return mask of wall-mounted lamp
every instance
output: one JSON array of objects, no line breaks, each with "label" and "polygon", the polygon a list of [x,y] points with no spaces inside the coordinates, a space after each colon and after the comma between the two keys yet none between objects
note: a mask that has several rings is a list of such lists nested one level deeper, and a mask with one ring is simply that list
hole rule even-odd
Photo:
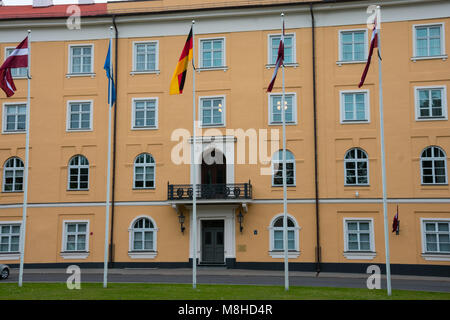
[{"label": "wall-mounted lamp", "polygon": [[240,227],[240,231],[242,234],[243,228],[242,224],[243,220],[243,216],[241,210],[239,212],[238,219]]},{"label": "wall-mounted lamp", "polygon": [[185,227],[183,225],[185,221],[185,217],[182,212],[181,212],[179,216],[178,216],[181,227],[181,232],[184,233]]}]

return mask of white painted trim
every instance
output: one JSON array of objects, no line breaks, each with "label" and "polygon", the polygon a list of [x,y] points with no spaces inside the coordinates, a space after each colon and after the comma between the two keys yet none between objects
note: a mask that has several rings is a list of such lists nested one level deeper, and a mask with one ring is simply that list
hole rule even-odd
[{"label": "white painted trim", "polygon": [[[282,126],[282,121],[280,122],[274,122],[273,120],[272,107],[271,101],[272,103],[272,97],[275,96],[282,96],[282,93],[274,92],[272,93],[268,93],[268,125],[271,126]],[[289,122],[285,122],[286,125],[297,125],[298,123],[297,100],[297,93],[295,92],[287,92],[286,91],[285,96],[293,96],[292,103],[292,107],[293,119],[294,121]]]},{"label": "white painted trim", "polygon": [[[344,155],[343,161],[344,179],[344,187],[366,187],[370,186],[370,159],[367,152],[362,148],[360,147],[353,147],[349,149],[348,149]],[[357,163],[355,159],[347,160],[346,157],[348,153],[352,150],[356,150],[355,151],[356,154],[358,149],[364,152],[367,157],[366,164],[367,162],[367,183],[365,184],[358,184],[357,179],[355,184],[347,184],[346,179],[347,175],[346,168],[346,162],[353,162],[355,161]],[[357,165],[355,167],[355,174],[357,174]],[[359,176],[355,175],[356,179]],[[362,159],[357,159],[363,161],[365,161]]]},{"label": "white painted trim", "polygon": [[20,253],[0,253],[0,261],[18,260],[20,259]]},{"label": "white painted trim", "polygon": [[[447,260],[440,260],[439,258],[447,256],[447,254],[443,252],[428,252],[426,249],[426,244],[425,223],[430,222],[448,222],[450,225],[450,218],[425,218],[421,217],[420,220],[420,231],[421,235],[422,253],[422,257],[426,260],[432,260],[447,261]],[[448,257],[448,261],[450,261],[450,254],[449,252]]]},{"label": "white painted trim", "polygon": [[[265,66],[273,66],[276,65],[272,63],[272,59],[271,40],[272,37],[281,37],[281,33],[271,33],[267,35],[267,53],[268,51],[267,58],[267,65]],[[285,64],[290,65],[291,65],[295,67],[298,66],[297,56],[296,51],[296,32],[292,32],[288,33],[285,33],[285,38],[289,36],[292,36],[292,47],[293,53],[292,51],[293,61]],[[280,29],[280,27],[277,28]],[[276,61],[276,56],[275,59]]]},{"label": "white painted trim", "polygon": [[[91,175],[90,163],[87,157],[82,154],[75,154],[69,159],[67,167],[67,190],[65,191],[89,191],[90,181],[90,173]],[[76,168],[81,169],[87,167],[88,169],[88,175],[87,188],[85,188],[79,189],[81,188],[74,189],[70,189],[70,167],[71,169],[70,162],[71,162],[73,158],[78,157],[76,156],[81,156],[85,158],[87,160],[88,164],[87,166],[85,165],[79,165],[75,166]]]},{"label": "white painted trim", "polygon": [[[68,60],[69,58],[68,64],[68,68],[67,77],[82,76],[91,76],[91,77],[95,76],[94,70],[95,56],[95,48],[94,43],[86,43],[82,44],[69,44],[68,47]],[[91,66],[90,71],[85,73],[83,72],[77,73],[73,73],[72,70],[72,48],[77,47],[88,47],[86,46],[91,46]]]},{"label": "white painted trim", "polygon": [[[6,46],[4,49],[4,60],[5,60],[9,57],[7,53],[8,49],[16,49],[16,47]],[[12,74],[13,79],[27,79],[27,75],[23,76],[15,76]],[[11,68],[14,69],[23,69],[27,71],[28,70],[27,67],[22,67],[24,68]],[[11,74],[12,72],[14,70],[11,70]]]},{"label": "white painted trim", "polygon": [[[277,259],[278,258],[284,258],[284,251],[269,251],[269,255],[273,258]],[[291,259],[295,259],[299,257],[300,255],[300,251],[288,251],[288,258]]]},{"label": "white painted trim", "polygon": [[156,258],[157,255],[157,251],[145,251],[139,252],[136,251],[132,252],[128,252],[128,256],[132,259],[152,259]]},{"label": "white painted trim", "polygon": [[449,255],[441,254],[426,254],[424,253],[421,255],[424,260],[431,261],[450,261],[450,253]]},{"label": "white painted trim", "polygon": [[[132,189],[135,190],[151,190],[156,189],[156,161],[152,154],[151,154],[147,152],[142,152],[135,157],[133,163],[133,182]],[[148,167],[153,167],[153,174],[154,176],[153,187],[135,187],[136,183],[135,185],[136,179],[135,181],[136,173],[136,161],[139,156],[144,154],[145,155],[150,155],[154,162],[148,164]],[[141,166],[139,167],[144,167],[145,169],[145,166]],[[145,176],[144,174],[144,178],[145,180]]]},{"label": "white painted trim", "polygon": [[[63,258],[66,259],[85,259],[89,255],[90,229],[90,220],[63,220],[62,225],[62,240],[60,253]],[[66,225],[70,223],[86,223],[86,234],[85,232],[86,240],[86,247],[84,251],[74,251],[66,250],[67,238],[66,229]]]},{"label": "white painted trim", "polygon": [[[341,90],[339,91],[340,99],[340,124],[346,125],[349,124],[366,124],[371,122],[370,117],[370,90],[366,89],[357,89],[353,90]],[[364,97],[365,101],[365,108],[366,120],[344,120],[345,116],[345,107],[344,94],[351,94],[354,93],[365,93]],[[356,115],[356,105],[355,107],[355,117]]]},{"label": "white painted trim", "polygon": [[376,256],[376,252],[344,252],[343,254],[346,259],[351,260],[373,260]]},{"label": "white painted trim", "polygon": [[[412,28],[413,44],[413,52],[411,60],[415,62],[417,60],[423,60],[432,58],[437,59],[435,58],[446,60],[447,56],[445,52],[445,23],[443,22],[439,22],[437,23],[413,24]],[[416,38],[416,31],[417,27],[430,27],[433,26],[440,26],[441,28],[441,54],[437,56],[417,56],[416,53],[416,48],[417,50],[416,43],[417,39]]]},{"label": "white painted trim", "polygon": [[[19,159],[24,164],[24,162],[21,158],[16,156],[14,156],[7,158],[4,163],[2,173],[3,174],[2,181],[2,192],[5,193],[23,193],[24,187],[23,182],[22,185],[22,190],[6,191],[5,188],[6,180],[5,182],[6,176],[5,171],[7,170],[6,163],[11,159]],[[13,171],[16,171],[18,167],[13,167],[16,169]],[[23,170],[25,170],[25,165],[24,165]],[[15,176],[14,177],[15,179]]]},{"label": "white painted trim", "polygon": [[[211,70],[221,70],[225,71],[229,68],[227,67],[226,66],[226,39],[225,35],[220,37],[211,37],[205,38],[197,37],[198,39],[198,48],[197,52],[198,56],[199,64],[198,63],[199,68],[195,68],[197,72]],[[222,66],[210,67],[204,67],[203,64],[203,59],[201,42],[204,41],[211,41],[214,40],[223,40],[222,62]]]},{"label": "white painted trim", "polygon": [[355,29],[342,29],[338,30],[338,61],[336,62],[340,67],[342,64],[361,63],[366,63],[366,60],[352,60],[346,61],[348,60],[343,61],[342,33],[347,32],[359,32],[363,31],[365,33],[364,40],[364,57],[368,57],[368,30],[366,29],[357,28]]},{"label": "white painted trim", "polygon": [[[143,97],[141,98],[132,98],[132,113],[131,130],[155,130],[159,129],[158,124],[159,124],[158,119],[159,115],[158,111],[159,107],[159,97]],[[133,126],[135,125],[135,114],[136,112],[135,107],[135,103],[141,101],[148,101],[150,100],[154,100],[155,102],[155,125],[153,126],[137,127]]]},{"label": "white painted trim", "polygon": [[[92,100],[68,100],[66,104],[66,132],[86,132],[93,131],[93,125],[94,101]],[[81,103],[79,104],[86,103],[87,101],[90,105],[90,110],[89,115],[90,113],[90,118],[89,129],[71,129],[70,126],[70,117],[71,113],[70,112],[70,105],[72,104]]]},{"label": "white painted trim", "polygon": [[[447,155],[445,151],[442,147],[435,145],[430,145],[426,147],[420,152],[420,161],[419,159],[420,167],[420,171],[421,185],[424,186],[443,186],[448,185],[448,172],[447,159]],[[437,148],[441,150],[444,154],[443,161],[444,159],[445,169],[445,179],[446,179],[444,183],[424,183],[423,178],[423,163],[422,165],[423,160],[422,155],[424,151],[429,148]],[[434,157],[428,158],[429,157],[425,158],[433,161],[433,169],[434,167],[434,161],[441,158]],[[433,170],[433,177],[435,177],[435,174]]]},{"label": "white painted trim", "polygon": [[2,225],[19,225],[19,228],[20,226],[18,237],[19,235],[19,249],[16,253],[16,251],[10,252],[0,252],[0,261],[3,260],[19,260],[20,256],[21,239],[22,241],[20,234],[22,227],[22,221],[18,221],[17,220],[13,221],[0,221],[0,229]]},{"label": "white painted trim", "polygon": [[[448,120],[447,94],[446,85],[437,85],[433,86],[415,86],[414,89],[415,111],[415,120],[418,121],[437,121]],[[442,89],[442,110],[443,116],[438,118],[428,117],[424,118],[420,118],[420,109],[419,96],[418,91],[423,89],[430,89],[428,90],[437,89]]]},{"label": "white painted trim", "polygon": [[[284,217],[284,213],[280,213],[271,218],[268,229],[269,231],[269,254],[274,258],[280,258],[284,257],[283,250],[279,251],[274,249],[274,232],[276,227],[273,227],[274,222],[281,217],[282,218]],[[288,227],[288,232],[293,229],[294,233],[295,249],[296,250],[288,252],[288,256],[291,257],[290,255],[296,258],[300,255],[300,251],[299,232],[301,229],[295,217],[287,213],[287,218],[292,220],[294,224],[294,227]],[[279,230],[278,226],[276,230]]]},{"label": "white painted trim", "polygon": [[[135,75],[133,74],[151,73],[155,73],[159,74],[160,73],[159,66],[159,40],[143,40],[141,41],[133,41],[132,44],[132,70],[130,74]],[[153,70],[144,70],[138,71],[136,67],[136,53],[137,55],[136,46],[138,44],[156,44],[155,65],[155,69]]]},{"label": "white painted trim", "polygon": [[[294,160],[287,160],[286,158],[286,164],[288,163],[292,163],[294,164],[293,169],[293,174],[294,172],[293,179],[293,184],[290,184],[286,183],[287,187],[296,187],[296,170],[297,168],[295,154],[288,149],[286,149],[286,155],[288,151],[289,152],[294,156]],[[272,188],[281,187],[283,186],[283,184],[277,185],[279,184],[274,184],[274,172],[275,174],[274,165],[274,156],[279,152],[283,152],[283,149],[279,149],[272,155],[271,162],[271,168],[272,172],[271,179],[271,186]],[[276,160],[276,163],[282,163],[282,161],[280,160]]]},{"label": "white painted trim", "polygon": [[15,102],[4,102],[3,105],[2,115],[3,113],[2,122],[2,134],[26,134],[27,129],[26,125],[27,123],[25,120],[25,129],[23,130],[6,131],[6,127],[7,123],[6,118],[7,114],[6,109],[9,106],[25,105],[26,111],[26,117],[30,116],[29,115],[29,109],[26,101],[24,102],[19,101]]},{"label": "white painted trim", "polygon": [[[367,218],[363,217],[359,218],[343,217],[344,245],[344,256],[348,255],[350,258],[348,259],[365,259],[363,258],[354,258],[351,256],[371,256],[376,253],[374,233],[375,228],[374,223],[374,218]],[[356,222],[369,222],[369,226],[370,250],[369,252],[365,251],[359,252],[361,251],[349,251],[348,246],[347,239],[348,233],[347,222],[351,221]]]},{"label": "white painted trim", "polygon": [[[140,215],[133,219],[130,224],[128,229],[129,237],[129,251],[128,251],[130,258],[141,259],[149,258],[152,259],[156,257],[157,253],[157,234],[159,230],[156,223],[154,219],[148,215]],[[152,223],[154,227],[147,229],[153,232],[153,250],[137,250],[133,249],[133,243],[134,237],[133,230],[134,232],[133,226],[138,220],[143,219],[149,219]]]},{"label": "white painted trim", "polygon": [[[199,127],[202,128],[211,128],[226,127],[226,111],[227,107],[226,102],[226,95],[214,95],[210,96],[199,96],[198,99],[198,119]],[[222,101],[222,123],[220,124],[203,125],[202,119],[203,121],[202,104],[202,100],[209,99],[216,99],[221,97]]]}]

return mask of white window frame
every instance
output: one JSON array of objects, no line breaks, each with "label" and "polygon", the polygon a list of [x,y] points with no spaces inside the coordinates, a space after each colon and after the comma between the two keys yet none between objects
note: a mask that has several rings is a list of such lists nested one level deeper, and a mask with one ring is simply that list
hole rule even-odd
[{"label": "white window frame", "polygon": [[[445,61],[448,57],[445,51],[445,24],[444,22],[441,22],[437,23],[419,24],[415,24],[412,26],[413,48],[413,52],[411,60],[415,62],[418,60],[439,59],[441,59]],[[416,32],[417,28],[424,27],[431,27],[434,26],[440,26],[441,28],[441,53],[440,55],[432,56],[416,56],[417,45],[416,43],[417,39],[416,36]]]},{"label": "white window frame", "polygon": [[[374,259],[376,255],[375,241],[374,228],[375,230],[374,222],[374,218],[359,218],[345,217],[343,219],[344,253],[344,257],[350,260],[370,260]],[[369,222],[369,229],[370,251],[349,251],[348,244],[348,230],[347,223],[350,222]]]},{"label": "white window frame", "polygon": [[[147,152],[142,152],[135,157],[133,163],[133,190],[149,190],[156,189],[156,161],[152,154],[151,154]],[[136,187],[136,162],[137,158],[142,155],[150,155],[150,157],[154,160],[153,164],[151,163],[143,165],[144,164],[138,164],[138,167],[153,167],[153,177],[154,175],[153,187]],[[144,168],[144,185],[145,183],[145,170]]]},{"label": "white window frame", "polygon": [[[132,115],[131,120],[132,118],[131,125],[131,130],[157,130],[158,128],[158,119],[159,113],[158,115],[159,103],[159,98],[157,97],[144,97],[142,98],[132,98]],[[135,117],[136,111],[136,102],[143,101],[147,101],[149,100],[155,100],[155,125],[153,126],[136,127],[135,125],[136,115]]]},{"label": "white window frame", "polygon": [[[370,186],[370,169],[369,164],[370,166],[370,160],[368,154],[363,148],[357,147],[352,147],[345,152],[343,161],[344,165],[344,185],[345,187],[366,186]],[[366,162],[367,164],[367,183],[365,184],[361,184],[357,183],[353,184],[347,184],[347,174],[346,163],[349,162],[358,162],[358,160],[362,161],[364,159],[354,159],[348,160],[347,161],[346,156],[351,150],[355,150],[356,153],[358,149],[362,151],[366,154],[367,158]],[[356,176],[355,174],[356,179],[356,183],[358,181],[357,168],[357,164],[355,168]]]},{"label": "white window frame", "polygon": [[[22,241],[21,237],[22,225],[22,221],[0,221],[0,228],[5,225],[10,225],[8,226],[14,225],[18,225],[20,229],[19,230],[19,249],[18,251],[14,251],[0,252],[0,261],[3,260],[18,260],[20,257],[20,253],[21,241]],[[11,237],[9,240],[9,247],[11,243]]]},{"label": "white window frame", "polygon": [[[131,221],[128,229],[129,237],[129,247],[128,254],[130,258],[135,259],[154,259],[157,255],[158,251],[157,250],[157,234],[159,230],[154,220],[150,216],[146,215],[140,215]],[[134,230],[133,226],[138,220],[143,219],[149,219],[153,225],[154,228],[148,230],[153,231],[153,250],[136,250],[133,248],[134,238]]]},{"label": "white window frame", "polygon": [[[63,229],[62,230],[62,237],[61,250],[60,254],[62,258],[67,259],[85,259],[89,256],[90,250],[89,252],[90,236],[90,220],[63,220],[62,225]],[[85,250],[83,251],[67,250],[67,225],[72,223],[86,223],[86,231],[85,235],[86,239],[85,246]]]},{"label": "white window frame", "polygon": [[[89,191],[89,187],[90,173],[90,164],[88,158],[82,154],[76,154],[69,159],[67,169],[68,178],[67,179],[67,191]],[[70,170],[71,166],[70,163],[73,158],[78,157],[76,156],[81,156],[85,158],[88,162],[89,163],[86,167],[86,165],[77,165],[77,167],[79,170],[87,167],[88,171],[88,175],[87,188],[83,188],[71,189],[70,186]],[[80,173],[78,173],[78,177],[77,181],[79,185],[80,183],[80,179],[79,181]]]},{"label": "white window frame", "polygon": [[[437,121],[448,120],[447,94],[446,85],[438,85],[434,86],[415,86],[414,88],[415,106],[415,120],[418,121]],[[442,91],[442,117],[431,117],[433,116],[425,117],[420,117],[419,89],[420,90],[435,90],[437,89],[441,89]]]},{"label": "white window frame", "polygon": [[[14,80],[15,79],[27,79],[28,77],[28,72],[27,67],[22,67],[24,68],[12,68],[11,70],[11,74]],[[14,75],[13,72],[16,69],[22,69],[26,70],[25,75]],[[9,51],[7,50],[13,49],[13,50],[17,48],[15,47],[5,47],[4,54],[5,59],[3,60],[6,60],[9,56],[7,52]]]},{"label": "white window frame", "polygon": [[[293,121],[287,122],[285,122],[285,125],[297,125],[298,123],[297,101],[297,96],[296,92],[285,92],[285,96],[292,96],[292,111]],[[273,95],[274,96],[282,96],[282,93],[275,92],[273,93],[269,93],[268,96],[268,125],[277,126],[282,126],[282,121],[280,122],[274,122],[273,119],[272,106],[271,104]]]},{"label": "white window frame", "polygon": [[[370,115],[370,90],[365,89],[362,89],[358,90],[340,90],[340,124],[366,124],[371,122]],[[365,100],[364,98],[366,120],[345,120],[345,100],[344,98],[345,94],[359,94],[357,93],[361,93],[365,94]],[[356,115],[356,109],[355,111],[355,117]]]},{"label": "white window frame", "polygon": [[[226,125],[226,96],[224,95],[214,95],[212,96],[203,96],[199,97],[198,104],[198,120],[201,128],[223,127],[227,126]],[[222,123],[220,124],[210,124],[204,125],[203,122],[202,100],[213,99],[218,99],[221,98],[222,100]]]},{"label": "white window frame", "polygon": [[[150,40],[146,41],[133,41],[132,47],[133,46],[132,52],[133,50],[132,61],[132,69],[133,69],[130,74],[132,75],[137,74],[158,74],[160,73],[159,66],[159,40]],[[156,45],[155,52],[156,50],[155,57],[155,69],[153,70],[137,70],[137,53],[136,46],[139,44],[154,44]]]},{"label": "white window frame", "polygon": [[[199,59],[199,68],[196,69],[196,71],[219,70],[221,70],[225,71],[229,68],[226,66],[226,38],[224,37],[211,37],[209,38],[198,38],[198,49],[197,51]],[[217,66],[205,67],[203,65],[203,60],[202,41],[213,41],[215,40],[223,40],[222,64],[221,66]]]},{"label": "white window frame", "polygon": [[[275,155],[279,152],[283,153],[283,149],[279,149],[272,155],[271,162],[271,168],[272,172],[271,179],[272,187],[281,187],[284,185],[282,184],[274,184],[274,182],[275,166],[274,168],[275,163],[282,163],[282,160],[274,160]],[[296,185],[296,159],[294,153],[287,149],[286,150],[286,155],[289,151],[294,157],[294,160],[288,160],[286,157],[286,164],[291,162],[294,164],[293,169],[293,184],[290,184],[286,183],[287,187],[295,187]]]},{"label": "white window frame", "polygon": [[430,252],[426,250],[426,232],[425,223],[433,223],[446,222],[450,224],[450,219],[448,218],[420,218],[421,237],[422,247],[422,256],[425,260],[434,261],[450,261],[450,253],[442,252]]},{"label": "white window frame", "polygon": [[[272,34],[268,34],[267,37],[267,53],[268,51],[267,59],[267,63],[266,68],[274,67],[276,63],[272,63],[272,55],[271,38],[274,37],[281,37],[282,33],[276,33]],[[298,66],[296,48],[296,35],[295,31],[290,33],[285,33],[285,38],[289,36],[289,37],[292,36],[293,46],[293,51],[292,53],[293,57],[293,61],[288,63],[286,62],[283,64],[287,67],[291,66],[296,67]],[[276,61],[276,56],[275,59]]]},{"label": "white window frame", "polygon": [[[93,108],[94,103],[93,100],[69,100],[68,102],[67,100],[66,115],[66,132],[78,132],[93,131],[93,118],[94,106]],[[70,108],[71,104],[82,104],[84,103],[89,103],[90,105],[90,109],[89,113],[90,115],[89,124],[89,128],[82,128],[78,129],[76,128],[74,129],[70,128],[70,118],[71,112]]]},{"label": "white window frame", "polygon": [[[420,153],[420,160],[419,158],[420,163],[420,167],[421,185],[424,186],[432,186],[447,185],[448,183],[448,172],[447,159],[447,155],[444,149],[443,148],[436,145],[432,145],[425,147]],[[423,178],[423,166],[422,161],[423,157],[422,156],[423,152],[429,148],[437,148],[441,150],[444,154],[443,161],[444,159],[445,169],[445,175],[446,181],[443,183],[424,183]],[[434,165],[434,161],[441,158],[431,157],[433,158],[426,158],[433,162],[433,180],[435,180]]]},{"label": "white window frame", "polygon": [[[269,255],[273,258],[284,258],[284,247],[282,251],[274,249],[274,231],[279,229],[279,227],[273,227],[273,225],[278,218],[284,218],[284,213],[280,213],[276,215],[271,219],[268,229],[269,231]],[[292,220],[294,227],[288,227],[288,233],[290,230],[294,230],[294,234],[295,246],[294,250],[288,250],[288,258],[298,258],[300,255],[300,249],[299,232],[301,229],[296,219],[291,215],[287,213],[287,218]],[[283,235],[284,238],[284,232]]]},{"label": "white window frame", "polygon": [[[95,47],[93,43],[87,43],[83,44],[69,44],[68,47],[68,55],[69,59],[68,64],[68,72],[67,77],[86,76],[91,76],[91,77],[95,76],[94,70],[95,56]],[[91,48],[91,67],[89,72],[85,72],[75,73],[72,72],[72,48],[79,47],[86,47],[88,46],[92,47]]]},{"label": "white window frame", "polygon": [[[338,49],[339,59],[336,63],[340,66],[343,64],[351,64],[366,63],[366,59],[368,55],[368,45],[369,41],[367,29],[343,29],[338,31]],[[362,60],[343,60],[343,54],[342,37],[342,33],[346,33],[344,32],[363,32],[365,33],[364,40],[365,38],[364,49],[364,59]]]},{"label": "white window frame", "polygon": [[[2,134],[22,134],[26,133],[27,129],[28,106],[27,102],[22,102],[18,101],[16,102],[7,102],[3,103],[3,109]],[[16,106],[18,105],[25,105],[26,112],[25,113],[25,129],[23,130],[6,131],[7,125],[7,114],[6,110],[8,106]]]},{"label": "white window frame", "polygon": [[[14,190],[10,191],[5,190],[5,188],[6,180],[5,182],[6,177],[6,173],[5,171],[7,170],[6,163],[12,159],[18,159],[22,161],[22,163],[24,163],[20,157],[14,156],[9,158],[4,162],[3,167],[3,171],[2,188],[2,192],[9,193],[25,192],[24,191],[24,182],[23,180],[22,186],[22,190],[15,190],[15,188],[14,186]],[[14,181],[16,176],[15,172],[21,167],[15,167],[14,165]],[[25,165],[21,168],[23,168],[23,174],[22,178],[24,179],[25,171]],[[14,183],[13,183],[14,185],[16,184]]]}]

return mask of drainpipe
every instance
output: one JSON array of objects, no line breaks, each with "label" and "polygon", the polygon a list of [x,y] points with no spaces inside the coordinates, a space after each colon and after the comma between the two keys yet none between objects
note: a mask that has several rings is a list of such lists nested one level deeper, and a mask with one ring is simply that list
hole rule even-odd
[{"label": "drainpipe", "polygon": [[321,270],[320,268],[321,260],[320,232],[319,215],[319,200],[318,177],[318,161],[317,138],[317,111],[316,88],[316,63],[315,48],[315,22],[312,3],[310,3],[310,10],[312,25],[312,60],[313,70],[312,74],[313,86],[313,99],[314,121],[314,159],[315,167],[314,165],[315,181],[315,203],[316,225],[316,246],[315,250],[316,254],[316,277],[318,276]]},{"label": "drainpipe", "polygon": [[112,21],[115,31],[115,55],[114,53],[115,59],[114,66],[115,71],[114,80],[116,91],[116,100],[114,108],[114,119],[113,128],[114,126],[113,135],[113,146],[112,169],[112,187],[111,210],[111,219],[110,242],[109,253],[111,268],[114,262],[114,239],[113,235],[114,229],[114,224],[115,202],[115,194],[116,162],[116,148],[117,134],[116,136],[117,128],[117,110],[118,98],[117,100],[118,92],[118,44],[118,31],[116,23],[116,17],[114,14],[112,17]]}]

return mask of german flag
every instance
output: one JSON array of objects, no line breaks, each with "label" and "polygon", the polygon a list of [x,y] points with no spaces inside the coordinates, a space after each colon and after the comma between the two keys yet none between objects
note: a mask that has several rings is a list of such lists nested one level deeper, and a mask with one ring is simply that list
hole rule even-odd
[{"label": "german flag", "polygon": [[193,54],[192,26],[188,36],[188,37],[180,57],[172,78],[170,85],[170,94],[182,94],[184,85],[189,61],[192,60]]}]

